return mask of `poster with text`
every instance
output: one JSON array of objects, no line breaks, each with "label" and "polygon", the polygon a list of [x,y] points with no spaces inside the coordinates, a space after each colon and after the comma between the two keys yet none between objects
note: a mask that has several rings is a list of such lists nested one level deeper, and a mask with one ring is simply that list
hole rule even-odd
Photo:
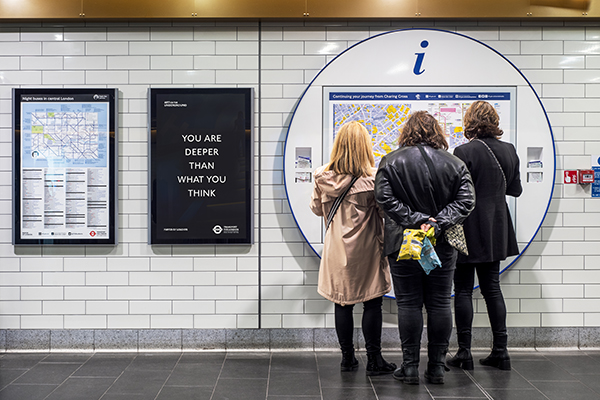
[{"label": "poster with text", "polygon": [[116,244],[116,171],[116,139],[117,89],[13,89],[13,121],[14,159],[13,178],[15,194],[13,199],[14,219],[13,244]]},{"label": "poster with text", "polygon": [[150,123],[149,244],[251,244],[253,240],[253,197],[252,88],[198,88],[194,89],[149,89]]}]

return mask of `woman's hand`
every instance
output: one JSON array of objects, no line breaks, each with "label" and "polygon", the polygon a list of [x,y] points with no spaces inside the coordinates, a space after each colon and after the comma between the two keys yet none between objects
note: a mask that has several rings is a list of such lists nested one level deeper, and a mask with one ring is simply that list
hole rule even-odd
[{"label": "woman's hand", "polygon": [[[432,226],[428,223],[423,223],[425,224],[421,224],[421,229],[426,232],[428,232],[431,227]],[[430,221],[437,222],[434,218],[430,217],[429,220]]]}]

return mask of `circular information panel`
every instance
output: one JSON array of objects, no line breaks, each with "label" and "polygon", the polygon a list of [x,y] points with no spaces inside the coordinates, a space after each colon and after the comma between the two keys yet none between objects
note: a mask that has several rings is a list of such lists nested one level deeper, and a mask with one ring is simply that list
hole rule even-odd
[{"label": "circular information panel", "polygon": [[[305,91],[293,116],[288,132],[284,156],[284,171],[286,190],[293,215],[302,233],[316,254],[320,255],[323,247],[324,229],[322,218],[316,216],[308,209],[313,186],[313,172],[319,166],[328,162],[332,143],[338,129],[345,121],[358,120],[365,124],[372,136],[376,163],[384,155],[396,149],[399,130],[412,111],[426,110],[437,118],[445,132],[451,149],[467,141],[463,136],[462,118],[469,105],[476,100],[484,100],[493,104],[500,116],[500,126],[505,132],[502,139],[515,145],[519,156],[523,194],[517,199],[507,198],[522,254],[537,233],[546,214],[553,192],[555,168],[555,150],[550,123],[539,98],[523,74],[508,60],[492,48],[472,38],[451,32],[431,29],[410,29],[390,32],[369,38],[344,51],[321,70]],[[501,269],[505,270],[518,256],[505,261]]]}]

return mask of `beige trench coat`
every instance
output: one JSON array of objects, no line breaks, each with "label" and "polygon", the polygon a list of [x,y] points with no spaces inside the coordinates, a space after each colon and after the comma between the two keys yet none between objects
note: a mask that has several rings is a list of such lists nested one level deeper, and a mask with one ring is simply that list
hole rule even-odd
[{"label": "beige trench coat", "polygon": [[[370,177],[361,177],[354,184],[344,199],[326,233],[320,267],[318,285],[318,293],[327,299],[341,305],[353,304],[373,299],[388,293],[391,287],[387,257],[382,256],[384,227],[383,213],[377,205],[374,196],[374,180],[376,169],[374,168]],[[349,175],[338,175],[331,171],[324,171],[323,165],[314,172],[314,189],[311,198],[310,207],[313,213],[326,219],[335,199],[346,189],[353,178]]]}]

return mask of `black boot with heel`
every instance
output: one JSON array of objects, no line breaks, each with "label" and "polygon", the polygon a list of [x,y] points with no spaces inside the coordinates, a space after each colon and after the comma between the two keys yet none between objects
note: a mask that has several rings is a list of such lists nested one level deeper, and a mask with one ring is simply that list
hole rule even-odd
[{"label": "black boot with heel", "polygon": [[484,359],[479,360],[480,364],[497,368],[501,370],[511,370],[511,363],[510,358],[508,352],[506,348],[502,349],[493,349],[490,355]]},{"label": "black boot with heel", "polygon": [[447,359],[446,363],[448,366],[461,368],[464,370],[473,370],[474,368],[473,358],[470,349],[466,348],[459,348],[455,355],[451,358]]}]

